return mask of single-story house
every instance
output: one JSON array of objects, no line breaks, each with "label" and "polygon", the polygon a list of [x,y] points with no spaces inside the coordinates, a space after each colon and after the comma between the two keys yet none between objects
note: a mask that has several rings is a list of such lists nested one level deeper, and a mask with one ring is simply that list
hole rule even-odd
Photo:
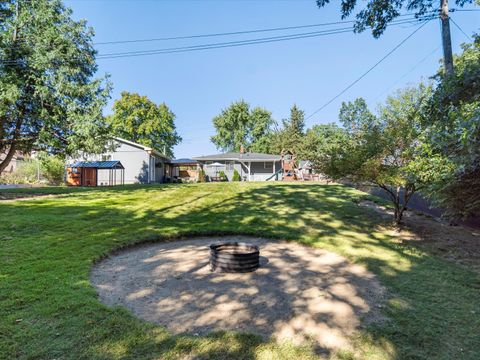
[{"label": "single-story house", "polygon": [[[120,162],[123,168],[123,183],[127,184],[138,183],[161,183],[166,181],[171,175],[171,170],[170,159],[166,156],[158,151],[149,147],[130,141],[121,138],[115,137],[108,148],[112,149],[101,154],[93,155],[87,155],[82,158],[71,159],[70,165],[83,161],[115,161]],[[107,185],[111,183],[109,172],[99,172],[95,180],[97,185],[93,184],[91,186]]]},{"label": "single-story house", "polygon": [[205,171],[205,175],[209,178],[217,178],[219,174],[223,170],[228,180],[232,180],[234,170],[237,170],[243,181],[257,181],[276,180],[279,173],[282,169],[282,156],[276,155],[248,152],[229,152],[219,154],[196,157],[192,159],[197,161],[201,169]]}]

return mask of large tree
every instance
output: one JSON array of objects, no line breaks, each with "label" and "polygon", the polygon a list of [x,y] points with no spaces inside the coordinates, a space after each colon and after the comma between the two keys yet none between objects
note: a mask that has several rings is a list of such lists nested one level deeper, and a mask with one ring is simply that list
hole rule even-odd
[{"label": "large tree", "polygon": [[[355,32],[362,32],[367,28],[371,28],[373,36],[377,38],[382,35],[390,22],[401,15],[404,10],[415,13],[416,17],[434,15],[438,15],[439,5],[439,0],[368,0],[364,1],[352,0],[343,0],[339,1],[335,0],[334,2],[339,4],[342,18],[344,19],[348,17],[357,10],[356,17]],[[475,2],[473,0],[455,0],[454,3],[458,6],[463,6],[466,4]],[[331,0],[316,0],[318,7],[323,7],[331,2]]]},{"label": "large tree", "polygon": [[480,213],[480,85],[480,38],[478,35],[473,43],[464,45],[462,53],[454,57],[455,66],[457,70],[454,76],[445,77],[441,69],[436,77],[437,85],[423,115],[423,124],[425,128],[425,154],[428,158],[431,169],[437,175],[427,188],[429,194],[442,208],[446,209],[446,216],[454,219],[463,218]]},{"label": "large tree", "polygon": [[177,134],[174,121],[176,116],[168,107],[165,103],[157,105],[147,97],[134,93],[122,92],[120,99],[115,101],[113,107],[113,114],[106,118],[111,127],[114,134],[118,136],[153,148],[165,153],[168,156],[173,157],[173,147],[182,141],[181,137]]},{"label": "large tree", "polygon": [[401,222],[403,214],[412,195],[430,181],[431,173],[427,173],[423,168],[426,164],[422,158],[417,158],[421,147],[421,112],[428,98],[429,87],[421,86],[417,88],[408,88],[399,92],[394,96],[390,96],[380,108],[377,116],[373,115],[368,109],[363,99],[358,99],[352,103],[344,103],[340,112],[340,119],[344,127],[345,134],[335,131],[331,137],[332,143],[317,155],[316,166],[327,175],[335,179],[349,178],[357,182],[365,182],[379,187],[387,193],[394,206],[394,218],[397,223]]},{"label": "large tree", "polygon": [[273,120],[270,112],[263,108],[257,107],[250,109],[250,105],[242,99],[231,104],[228,108],[221,110],[223,111],[212,120],[217,134],[211,137],[211,141],[215,144],[217,148],[226,151],[239,151],[242,145],[251,152],[264,152],[268,153],[270,150],[270,138],[272,131]]},{"label": "large tree", "polygon": [[24,1],[7,0],[0,2],[0,153],[0,171],[6,167],[16,151],[28,152],[34,149],[67,155],[80,151],[99,152],[103,150],[107,141],[108,133],[101,111],[109,98],[110,84],[106,79],[93,79],[98,67],[95,62],[96,53],[92,44],[93,30],[87,27],[85,21],[74,21],[71,17],[71,10],[64,7],[60,0],[46,0]]}]

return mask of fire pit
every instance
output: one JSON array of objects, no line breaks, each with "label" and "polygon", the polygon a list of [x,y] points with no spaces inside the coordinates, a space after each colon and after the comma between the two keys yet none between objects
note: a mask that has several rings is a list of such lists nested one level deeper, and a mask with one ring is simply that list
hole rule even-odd
[{"label": "fire pit", "polygon": [[215,244],[210,245],[210,265],[212,271],[233,272],[237,272],[242,273],[255,271],[259,266],[259,247],[255,245],[247,243],[231,242]]}]

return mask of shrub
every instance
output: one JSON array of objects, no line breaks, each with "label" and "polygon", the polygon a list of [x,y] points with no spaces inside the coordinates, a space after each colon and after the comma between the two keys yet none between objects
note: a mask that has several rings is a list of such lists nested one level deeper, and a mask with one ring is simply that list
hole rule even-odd
[{"label": "shrub", "polygon": [[238,171],[235,169],[233,174],[232,181],[241,181],[241,177]]},{"label": "shrub", "polygon": [[40,165],[38,160],[25,160],[18,163],[16,170],[14,172],[3,175],[0,182],[8,184],[30,184],[38,182],[39,172],[39,165]]},{"label": "shrub", "polygon": [[198,174],[198,182],[201,183],[206,182],[206,177],[205,172],[204,170],[200,170]]},{"label": "shrub", "polygon": [[228,181],[228,179],[224,171],[220,171],[219,173],[219,177],[223,180],[221,181]]},{"label": "shrub", "polygon": [[61,158],[54,156],[44,156],[41,161],[42,169],[42,173],[43,177],[47,180],[49,184],[54,185],[58,185],[64,182],[65,166],[65,162]]}]

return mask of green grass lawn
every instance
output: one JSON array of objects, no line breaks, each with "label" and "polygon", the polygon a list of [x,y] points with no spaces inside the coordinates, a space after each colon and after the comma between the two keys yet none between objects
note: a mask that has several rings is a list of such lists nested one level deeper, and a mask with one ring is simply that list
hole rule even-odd
[{"label": "green grass lawn", "polygon": [[480,278],[477,274],[416,249],[400,245],[379,229],[379,216],[375,213],[354,203],[365,194],[340,185],[258,183],[216,183],[204,184],[152,186],[133,186],[91,189],[38,189],[17,191],[52,192],[58,196],[0,202],[0,359],[299,359],[315,357],[308,346],[298,348],[264,341],[253,335],[225,332],[217,332],[205,337],[171,334],[163,328],[138,320],[123,308],[108,308],[100,303],[88,280],[92,263],[113,250],[136,242],[153,241],[193,234],[251,234],[280,239],[289,239],[336,252],[368,267],[388,289],[388,300],[382,311],[392,320],[384,324],[365,328],[354,338],[355,350],[331,355],[346,359],[480,359]]}]

